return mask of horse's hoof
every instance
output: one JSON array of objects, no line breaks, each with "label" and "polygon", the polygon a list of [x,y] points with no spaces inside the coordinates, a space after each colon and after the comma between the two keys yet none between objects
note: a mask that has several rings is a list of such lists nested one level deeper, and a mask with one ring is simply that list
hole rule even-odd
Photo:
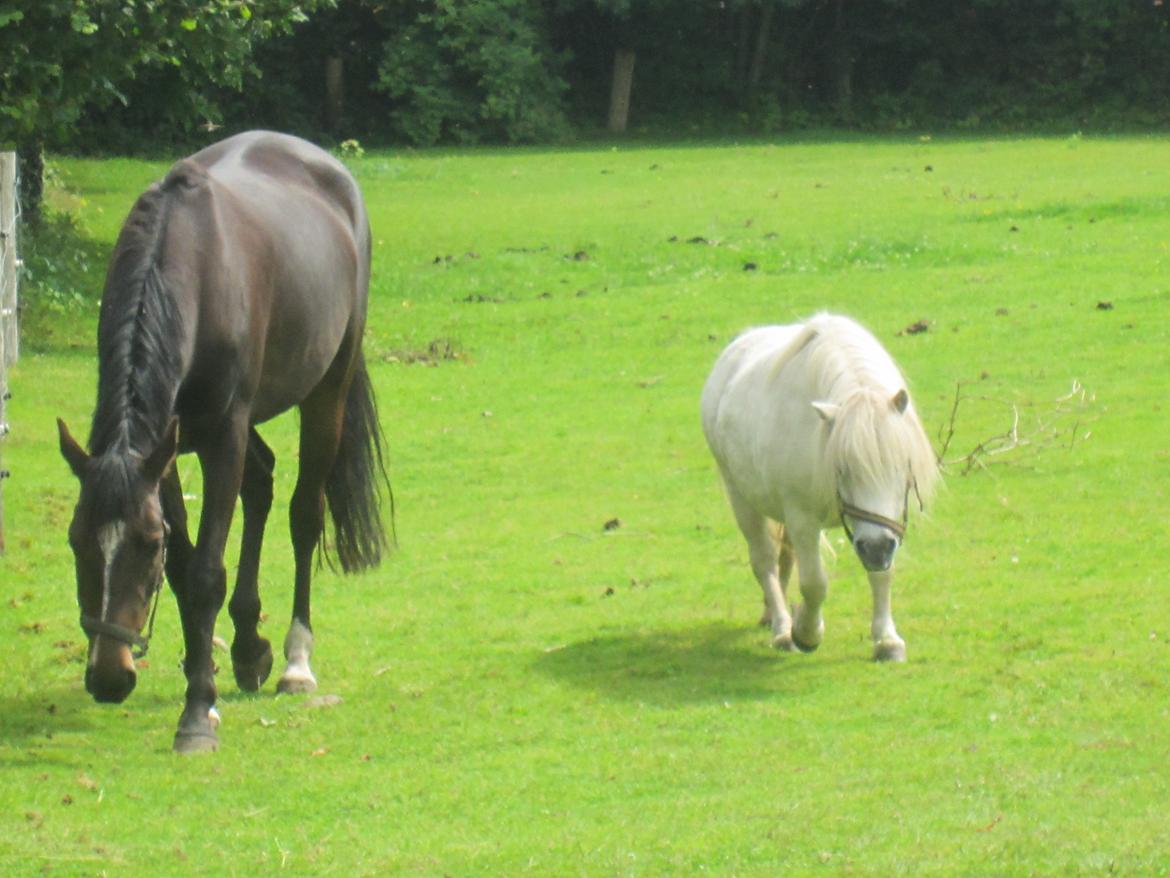
[{"label": "horse's hoof", "polygon": [[796,650],[806,654],[815,652],[819,647],[820,643],[811,644],[803,643],[793,634],[791,637],[791,641]]},{"label": "horse's hoof", "polygon": [[881,662],[904,662],[906,659],[906,650],[904,642],[900,641],[884,640],[875,644],[873,657],[874,661]]},{"label": "horse's hoof", "polygon": [[198,727],[189,729],[180,728],[175,735],[173,746],[174,752],[185,755],[206,752],[214,752],[218,750],[218,737],[209,722]]},{"label": "horse's hoof", "polygon": [[277,684],[277,694],[306,694],[314,692],[317,688],[317,682],[311,672],[298,672],[286,671]]},{"label": "horse's hoof", "polygon": [[254,692],[258,690],[267,679],[271,671],[273,663],[273,655],[269,641],[261,637],[259,649],[253,650],[253,654],[250,658],[241,655],[233,643],[232,656],[233,670],[238,687],[243,691]]}]

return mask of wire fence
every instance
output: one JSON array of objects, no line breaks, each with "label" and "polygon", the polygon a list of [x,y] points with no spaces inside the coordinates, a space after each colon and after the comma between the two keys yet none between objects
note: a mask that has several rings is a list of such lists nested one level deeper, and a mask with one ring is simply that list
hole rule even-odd
[{"label": "wire fence", "polygon": [[7,403],[11,396],[8,381],[8,369],[16,362],[19,352],[18,311],[18,292],[21,263],[19,256],[19,236],[20,214],[18,166],[15,152],[0,152],[0,555],[5,552],[3,486],[10,472],[4,467],[3,452],[4,437],[8,434]]}]

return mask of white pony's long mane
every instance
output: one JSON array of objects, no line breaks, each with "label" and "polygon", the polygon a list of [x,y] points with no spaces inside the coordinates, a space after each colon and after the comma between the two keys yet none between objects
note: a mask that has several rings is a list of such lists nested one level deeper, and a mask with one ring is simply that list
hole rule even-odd
[{"label": "white pony's long mane", "polygon": [[829,402],[838,408],[831,425],[826,425],[828,433],[820,471],[811,475],[826,493],[838,494],[838,477],[844,473],[852,481],[873,484],[888,482],[891,473],[902,473],[924,505],[931,497],[939,477],[937,459],[912,403],[900,414],[893,405],[894,396],[907,385],[892,358],[870,333],[851,320],[822,314],[809,319],[792,343],[780,356],[776,371],[803,354],[815,401]]}]

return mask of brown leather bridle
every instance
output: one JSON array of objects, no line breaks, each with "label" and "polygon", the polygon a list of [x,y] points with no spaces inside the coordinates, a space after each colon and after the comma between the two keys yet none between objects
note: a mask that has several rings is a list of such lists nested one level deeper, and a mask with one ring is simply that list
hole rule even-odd
[{"label": "brown leather bridle", "polygon": [[915,481],[912,477],[908,480],[905,493],[901,520],[892,519],[846,502],[838,493],[838,508],[840,522],[851,544],[854,540],[852,531],[846,519],[847,516],[859,521],[869,522],[886,528],[894,533],[901,542],[907,532],[908,518],[909,495],[912,489],[918,498],[920,509],[924,506]]}]

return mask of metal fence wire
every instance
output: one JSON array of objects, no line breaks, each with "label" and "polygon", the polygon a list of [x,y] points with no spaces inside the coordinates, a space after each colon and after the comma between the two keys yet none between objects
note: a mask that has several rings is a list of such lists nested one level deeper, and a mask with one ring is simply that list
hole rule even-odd
[{"label": "metal fence wire", "polygon": [[11,396],[8,380],[8,369],[16,362],[19,352],[18,313],[18,289],[22,263],[19,256],[19,234],[21,210],[19,198],[19,172],[15,152],[0,152],[0,554],[5,553],[3,486],[10,473],[4,466],[3,455],[4,440],[9,431],[7,404]]}]

